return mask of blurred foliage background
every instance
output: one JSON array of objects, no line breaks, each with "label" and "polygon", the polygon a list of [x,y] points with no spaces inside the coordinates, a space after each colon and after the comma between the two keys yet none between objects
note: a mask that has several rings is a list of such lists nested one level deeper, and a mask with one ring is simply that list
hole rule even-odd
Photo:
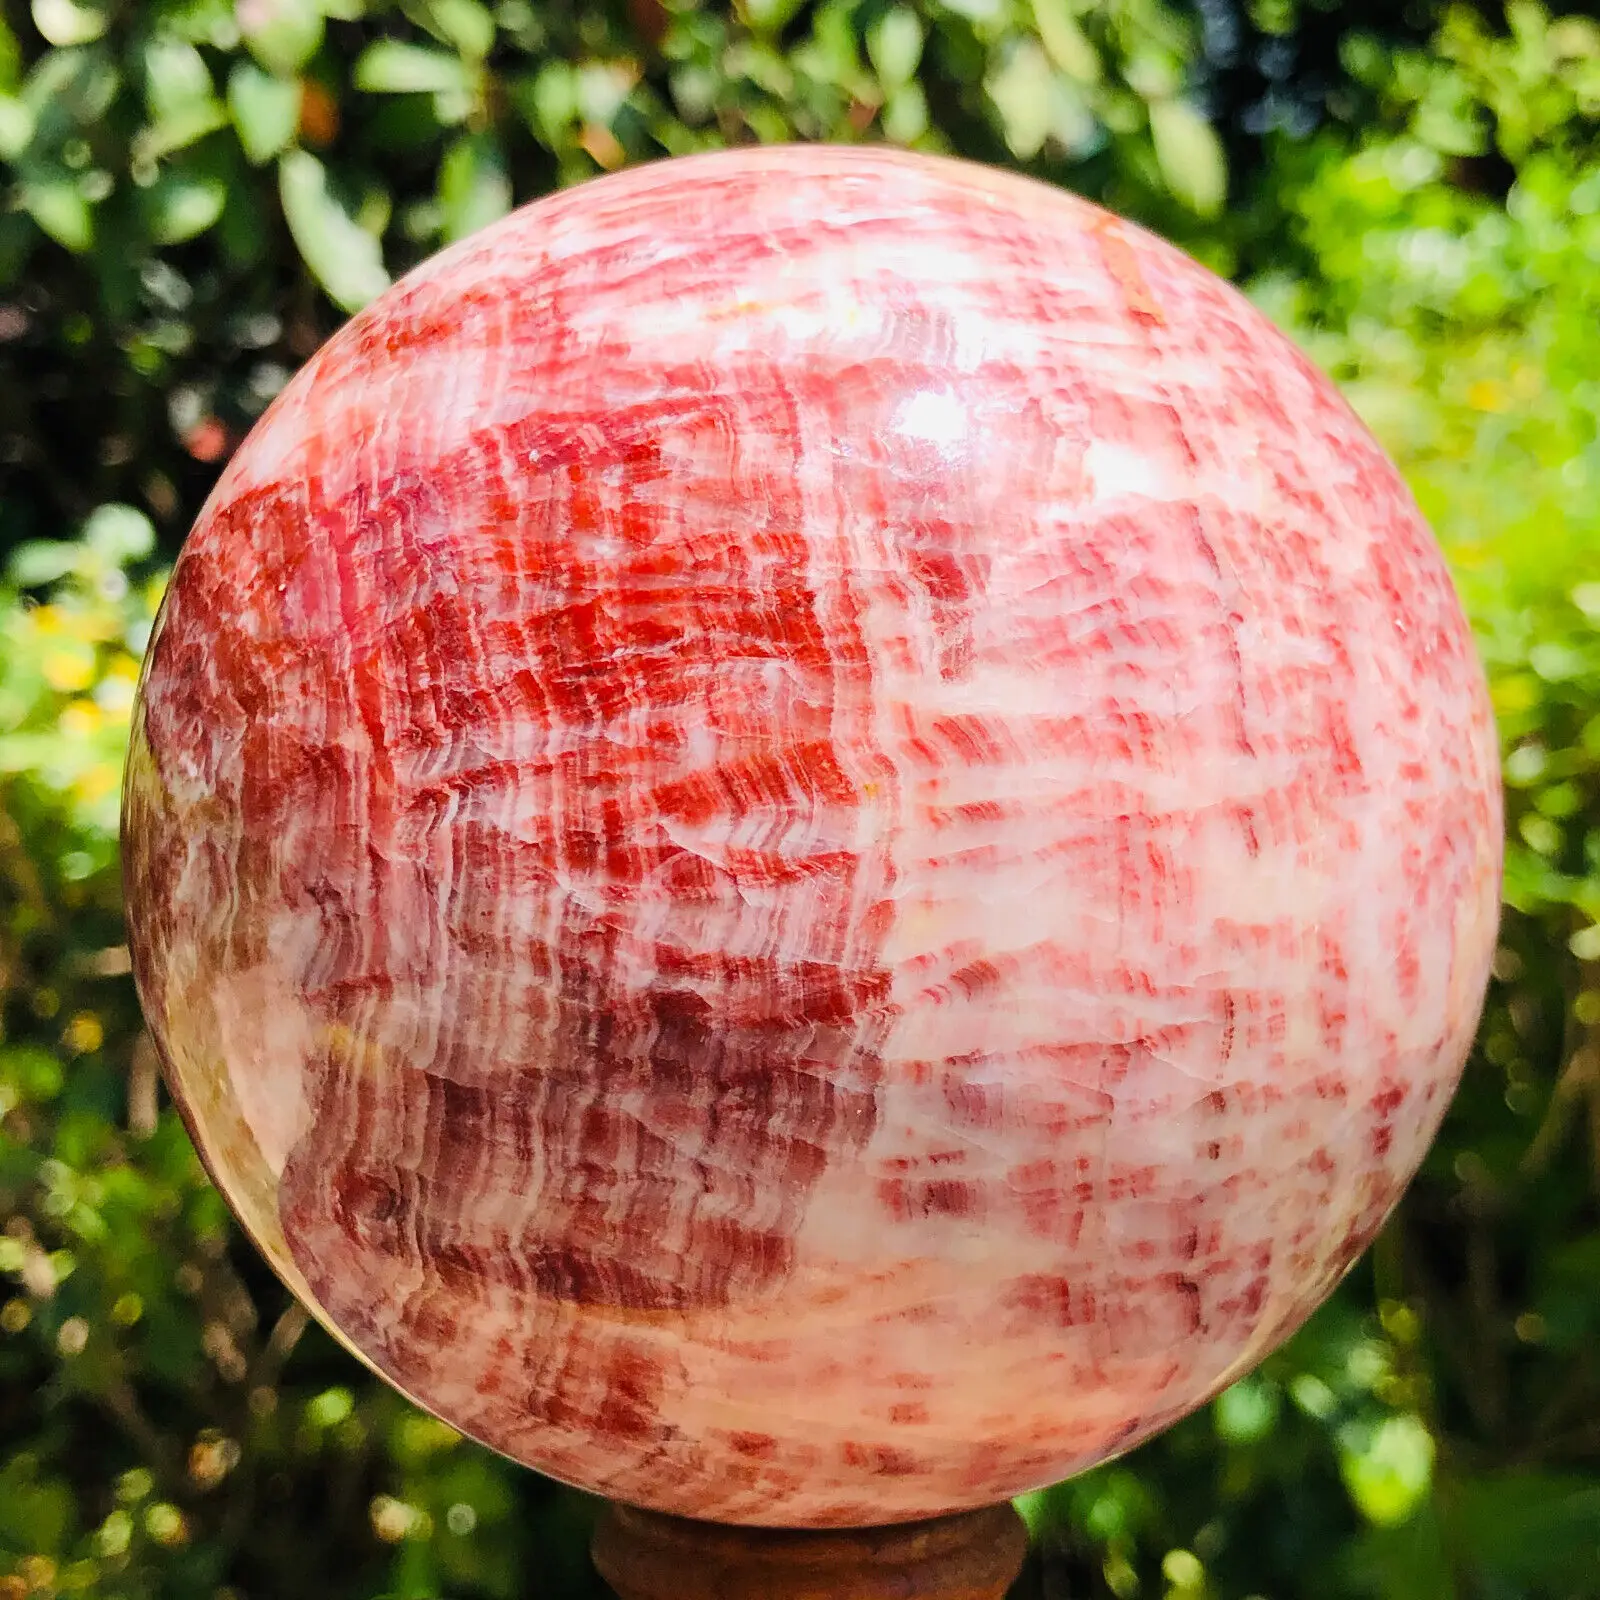
[{"label": "blurred foliage background", "polygon": [[340,321],[414,261],[552,186],[660,155],[761,139],[885,140],[1010,165],[1090,195],[1157,228],[1238,281],[1336,376],[1400,461],[1454,561],[1494,681],[1510,796],[1505,931],[1478,1045],[1443,1135],[1399,1215],[1324,1312],[1263,1369],[1136,1455],[1023,1503],[1036,1539],[1023,1593],[1175,1600],[1591,1600],[1600,1590],[1600,443],[1600,23],[1527,0],[1440,5],[1364,0],[187,0],[8,0],[0,9],[0,595],[0,1600],[61,1594],[237,1600],[277,1595],[559,1597],[599,1594],[583,1551],[593,1506],[465,1443],[370,1380],[300,1314],[233,1229],[163,1098],[128,978],[116,869],[117,787],[132,687],[165,568],[225,457],[294,369]]}]

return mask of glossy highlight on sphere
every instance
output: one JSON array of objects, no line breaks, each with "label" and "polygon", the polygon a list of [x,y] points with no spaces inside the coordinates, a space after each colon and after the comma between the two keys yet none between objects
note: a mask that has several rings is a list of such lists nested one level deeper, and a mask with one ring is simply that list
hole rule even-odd
[{"label": "glossy highlight on sphere", "polygon": [[1396,472],[1327,382],[1235,292],[1170,246],[1063,192],[970,165],[869,149],[721,153],[629,171],[541,201],[430,261],[355,319],[300,372],[228,467],[181,556],[146,664],[125,789],[126,882],[137,981],[175,1095],[218,1183],[273,1266],[352,1350],[448,1422],[535,1467],[615,1498],[696,1517],[780,1525],[876,1524],[989,1503],[1080,1470],[1159,1430],[1248,1369],[1306,1317],[1370,1240],[1423,1156],[1469,1048],[1495,937],[1501,818],[1494,735],[1481,671],[1439,552]]}]

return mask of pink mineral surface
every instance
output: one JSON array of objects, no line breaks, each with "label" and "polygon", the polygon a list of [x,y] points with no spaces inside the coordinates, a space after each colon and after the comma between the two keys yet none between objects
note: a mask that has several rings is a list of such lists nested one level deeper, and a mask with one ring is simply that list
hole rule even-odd
[{"label": "pink mineral surface", "polygon": [[716,155],[636,169],[544,200],[435,258],[355,319],[302,370],[229,465],[179,560],[140,691],[126,790],[126,871],[136,975],[173,1092],[218,1183],[273,1266],[353,1351],[449,1423],[540,1469],[616,1498],[707,1518],[789,1525],[876,1523],[982,1504],[1079,1471],[1163,1427],[1248,1369],[1304,1319],[1372,1238],[1424,1154],[1469,1048],[1495,939],[1501,812],[1490,704],[1441,555],[1397,473],[1330,385],[1239,295],[1172,247],[1065,193],[976,167],[881,151],[810,148]]}]

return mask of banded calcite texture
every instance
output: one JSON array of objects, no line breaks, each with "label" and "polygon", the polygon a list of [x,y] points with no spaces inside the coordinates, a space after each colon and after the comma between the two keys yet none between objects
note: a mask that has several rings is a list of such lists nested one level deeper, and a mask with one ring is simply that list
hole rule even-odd
[{"label": "banded calcite texture", "polygon": [[211,1169],[262,1250],[305,1301],[379,1372],[455,1425],[535,1467],[625,1500],[703,1517],[798,1526],[882,1522],[992,1501],[1093,1464],[1174,1420],[1262,1357],[1327,1293],[1389,1212],[1437,1125],[1470,1042],[1494,940],[1501,814],[1490,713],[1469,636],[1436,547],[1395,471],[1325,380],[1236,293],[1169,246],[1064,193],[970,166],[884,152],[812,148],[709,156],[627,172],[538,203],[426,264],[356,319],[298,375],[229,466],[179,561],[142,684],[126,791],[127,880],[137,979],[174,1091]]}]

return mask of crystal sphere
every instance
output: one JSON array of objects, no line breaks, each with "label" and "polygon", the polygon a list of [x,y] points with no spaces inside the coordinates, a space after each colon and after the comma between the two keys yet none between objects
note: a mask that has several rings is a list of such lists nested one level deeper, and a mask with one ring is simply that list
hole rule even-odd
[{"label": "crystal sphere", "polygon": [[1180,1417],[1253,1365],[1308,1316],[1374,1235],[1424,1154],[1470,1046],[1495,938],[1502,802],[1486,687],[1441,555],[1396,471],[1325,378],[1232,289],[1171,246],[1064,192],[971,165],[870,149],[720,153],[631,170],[540,201],[425,263],[352,321],[298,373],[229,464],[178,561],[141,684],[125,792],[126,879],[136,979],[173,1093],[218,1184],[273,1267],[353,1352],[448,1423],[543,1471],[621,1500],[710,1519],[801,1526],[881,1523],[989,1503],[1093,1465]]}]

